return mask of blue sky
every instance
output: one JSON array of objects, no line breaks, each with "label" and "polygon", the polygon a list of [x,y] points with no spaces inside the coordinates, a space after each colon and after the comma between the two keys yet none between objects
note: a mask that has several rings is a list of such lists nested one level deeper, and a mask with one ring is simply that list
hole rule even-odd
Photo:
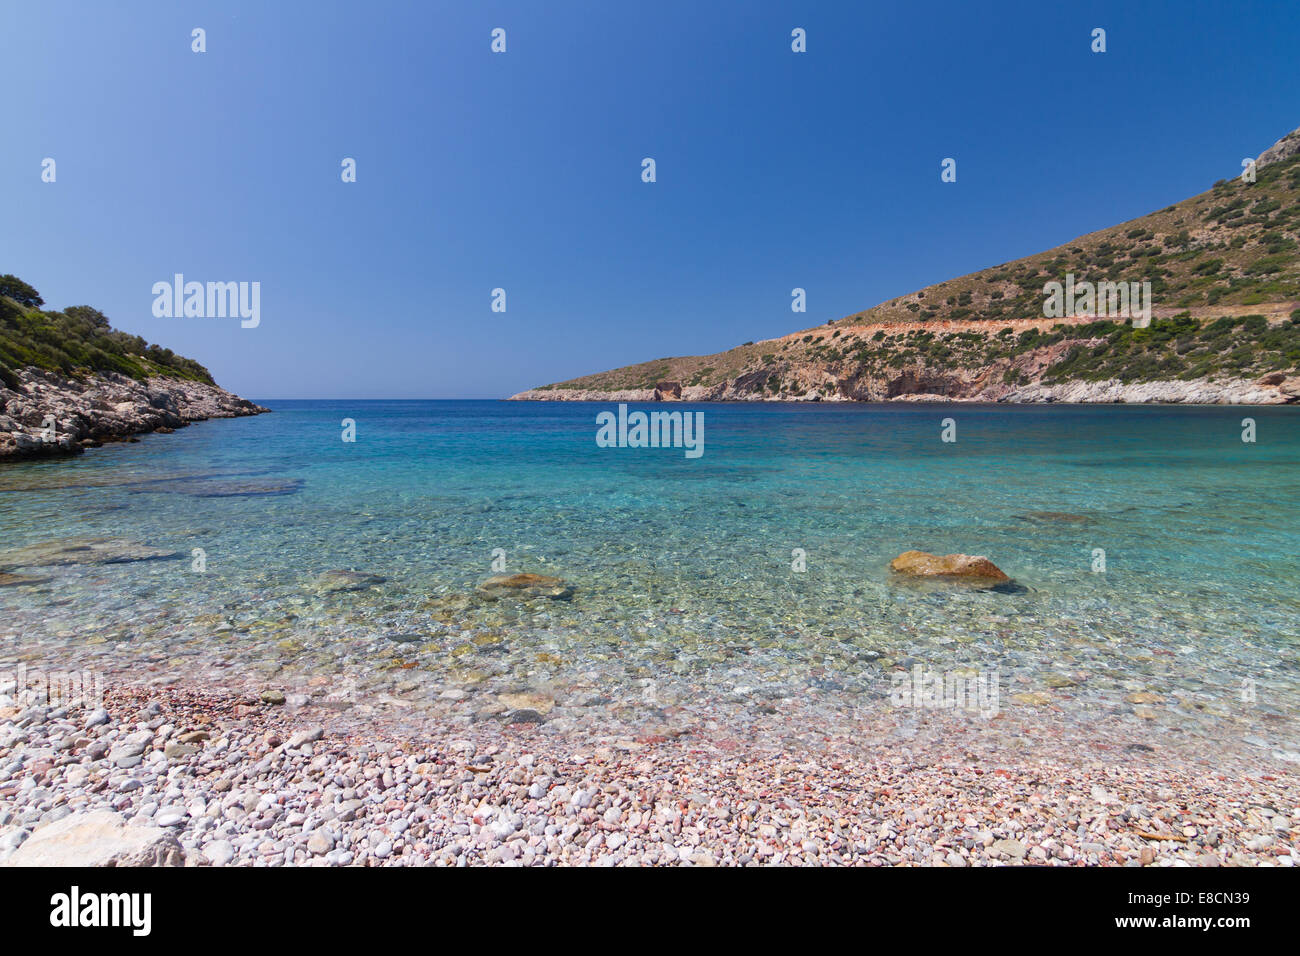
[{"label": "blue sky", "polygon": [[[705,353],[819,324],[943,279],[1023,256],[1201,192],[1300,123],[1300,8],[1287,2],[935,3],[618,2],[420,3],[44,3],[6,4],[0,15],[0,78],[7,124],[0,145],[0,268],[35,284],[51,307],[95,304],[120,327],[204,362],[223,385],[251,398],[480,398],[660,356]],[[152,287],[179,272],[194,280],[261,282],[261,326],[220,318],[154,318]],[[807,289],[808,313],[790,312],[790,289]],[[1107,29],[1107,53],[1090,52],[1092,28]],[[957,183],[940,182],[942,158],[957,159]],[[357,183],[340,181],[342,158],[357,159]],[[807,30],[808,53],[790,51],[793,28]],[[655,158],[658,182],[641,182],[641,159]],[[506,29],[507,53],[489,51],[494,27]],[[191,52],[192,28],[206,29],[207,53]],[[507,312],[490,311],[494,287],[506,289]],[[57,182],[41,182],[43,158],[56,159]]]}]

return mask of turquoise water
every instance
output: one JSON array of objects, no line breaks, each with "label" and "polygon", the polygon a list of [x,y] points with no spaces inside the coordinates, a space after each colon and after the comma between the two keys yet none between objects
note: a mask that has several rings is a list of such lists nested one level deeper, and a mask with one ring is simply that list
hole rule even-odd
[{"label": "turquoise water", "polygon": [[[213,661],[230,672],[289,685],[328,675],[336,687],[469,721],[494,693],[543,689],[569,714],[587,698],[658,707],[820,695],[845,710],[887,698],[889,673],[919,664],[941,670],[998,668],[1005,707],[1041,705],[1044,699],[1082,721],[1101,711],[1164,728],[1214,728],[1214,721],[1294,714],[1300,701],[1300,411],[1282,408],[731,405],[671,406],[704,413],[704,456],[690,461],[680,449],[597,448],[595,404],[475,402],[284,402],[262,417],[208,423],[63,460],[0,469],[0,550],[84,535],[128,540],[178,553],[175,559],[43,568],[47,582],[0,589],[5,649],[115,665],[136,660],[180,675]],[[1022,586],[1007,594],[958,586],[918,587],[893,577],[887,562],[910,549],[987,555]],[[505,569],[559,575],[576,588],[572,601],[480,601],[473,589],[493,572],[493,549],[504,549]],[[386,580],[363,591],[322,592],[313,581],[329,569],[362,569]],[[1256,420],[1257,442],[1242,443],[1242,418]],[[1162,698],[1153,709],[1125,700],[1136,692]],[[356,442],[341,441],[343,418],[356,419]],[[956,442],[940,441],[943,418],[955,420]],[[791,569],[795,548],[805,553],[806,571]],[[206,571],[194,571],[193,549],[205,552]],[[1242,701],[1243,681],[1254,682],[1255,700]],[[1105,550],[1105,571],[1094,571],[1095,549]]]}]

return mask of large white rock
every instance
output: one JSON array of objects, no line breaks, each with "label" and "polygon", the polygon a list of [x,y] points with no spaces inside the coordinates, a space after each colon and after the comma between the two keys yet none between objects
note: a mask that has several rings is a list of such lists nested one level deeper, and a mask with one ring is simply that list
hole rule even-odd
[{"label": "large white rock", "polygon": [[88,813],[76,813],[37,829],[0,867],[139,866],[180,866],[184,864],[184,851],[176,838],[160,828],[128,825],[122,816],[111,811],[97,811]]}]

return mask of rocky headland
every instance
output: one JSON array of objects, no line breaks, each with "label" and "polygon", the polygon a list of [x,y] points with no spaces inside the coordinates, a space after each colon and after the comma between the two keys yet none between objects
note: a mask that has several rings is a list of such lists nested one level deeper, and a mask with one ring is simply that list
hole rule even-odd
[{"label": "rocky headland", "polygon": [[199,421],[261,414],[270,410],[206,382],[158,376],[137,380],[116,372],[96,372],[82,377],[30,367],[16,371],[14,387],[0,386],[0,462],[80,453],[108,442],[128,441],[142,433],[171,431]]},{"label": "rocky headland", "polygon": [[107,316],[92,306],[80,305],[48,310],[39,291],[15,275],[0,274],[0,462],[55,456],[74,455],[109,442],[138,440],[133,437],[147,432],[166,432],[208,419],[254,415],[270,411],[220,388],[204,365],[137,336],[113,328]]},{"label": "rocky headland", "polygon": [[[1145,403],[1274,405],[1300,402],[1300,133],[1298,129],[1258,156],[1255,181],[1222,180],[1201,194],[1140,218],[1073,239],[1053,249],[920,289],[854,314],[786,335],[710,354],[662,358],[523,391],[514,400],[629,402],[667,401],[982,402]],[[1086,298],[1058,311],[1048,290],[1086,288]],[[1143,289],[1144,305],[1133,307],[1133,288]]]}]

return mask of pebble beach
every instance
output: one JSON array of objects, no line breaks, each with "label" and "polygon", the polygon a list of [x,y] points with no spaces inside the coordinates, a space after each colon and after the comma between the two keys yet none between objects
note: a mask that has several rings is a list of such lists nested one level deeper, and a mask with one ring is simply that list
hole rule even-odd
[{"label": "pebble beach", "polygon": [[882,712],[851,736],[821,733],[790,748],[739,738],[723,722],[678,723],[675,730],[640,735],[546,734],[537,723],[496,723],[402,735],[386,732],[384,719],[351,720],[277,693],[230,693],[158,683],[110,689],[100,707],[34,705],[0,710],[0,866],[67,864],[92,839],[105,861],[199,866],[740,865],[997,866],[1294,866],[1300,858],[1300,787],[1295,772],[1247,765],[1222,754],[1197,754],[1094,735],[1085,743],[1064,726],[1010,724],[990,733],[951,715],[922,720]]}]

